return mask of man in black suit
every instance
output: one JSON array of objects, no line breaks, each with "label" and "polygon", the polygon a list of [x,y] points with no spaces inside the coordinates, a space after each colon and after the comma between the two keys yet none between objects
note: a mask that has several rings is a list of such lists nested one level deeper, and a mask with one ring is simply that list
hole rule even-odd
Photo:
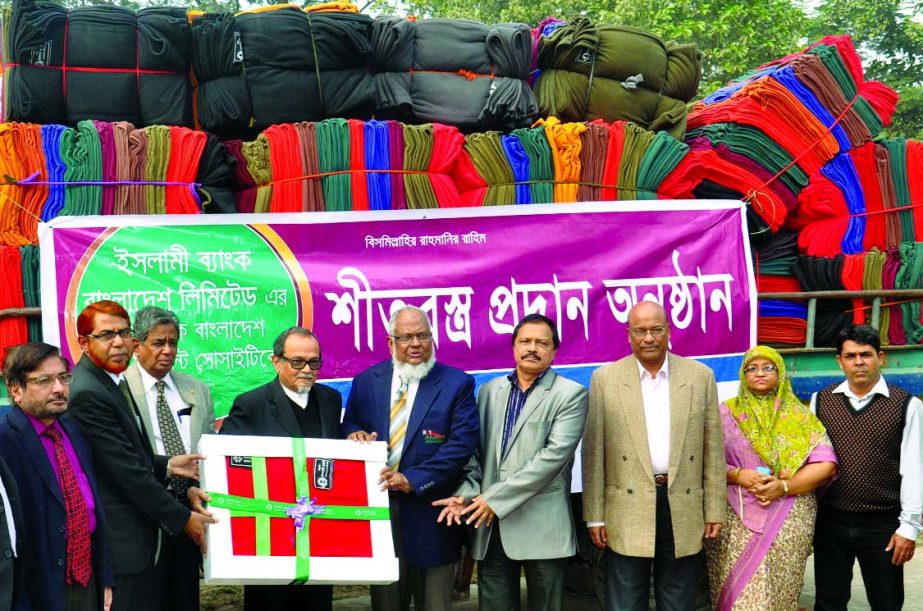
[{"label": "man in black suit", "polygon": [[63,609],[86,611],[108,610],[111,603],[113,580],[108,547],[106,521],[86,443],[71,420],[63,417],[68,407],[68,389],[71,377],[58,349],[48,344],[35,342],[18,346],[11,350],[3,365],[4,378],[13,404],[11,410],[0,418],[0,459],[4,460],[17,483],[20,505],[28,508],[16,526],[28,535],[18,555],[24,569],[14,609]]},{"label": "man in black suit", "polygon": [[22,534],[21,527],[22,521],[17,487],[12,475],[4,461],[0,457],[0,611],[9,611],[17,597],[20,590],[19,583],[23,574],[18,563],[18,554],[22,546]]},{"label": "man in black suit", "polygon": [[184,532],[200,545],[204,545],[206,524],[216,521],[212,517],[191,511],[176,500],[166,487],[171,475],[194,479],[198,477],[198,460],[205,458],[195,453],[170,457],[153,454],[143,422],[122,375],[129,364],[134,345],[128,313],[117,303],[105,300],[88,305],[80,314],[77,321],[78,342],[84,354],[75,366],[70,399],[70,414],[77,422],[91,449],[101,496],[110,530],[110,547],[115,580],[113,611],[159,610],[162,603],[155,584],[154,564],[162,529],[169,536],[179,536]]},{"label": "man in black suit", "polygon": [[[342,405],[340,392],[316,382],[317,374],[322,365],[321,350],[318,340],[310,330],[302,327],[291,327],[280,334],[274,343],[272,362],[278,374],[272,381],[237,397],[220,429],[220,434],[323,438],[338,439]],[[245,611],[260,611],[268,609],[296,608],[323,611],[332,609],[332,586],[326,585],[308,586],[245,586],[244,591]]]}]

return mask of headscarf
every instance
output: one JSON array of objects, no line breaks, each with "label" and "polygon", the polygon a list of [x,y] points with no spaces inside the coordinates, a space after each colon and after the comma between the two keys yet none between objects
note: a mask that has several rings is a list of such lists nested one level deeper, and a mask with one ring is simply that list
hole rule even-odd
[{"label": "headscarf", "polygon": [[[825,428],[816,416],[794,395],[783,359],[777,351],[767,346],[756,346],[745,353],[740,371],[740,385],[737,398],[729,399],[726,403],[738,426],[752,446],[776,477],[789,478],[803,465],[809,454],[825,434]],[[762,396],[753,393],[748,387],[744,370],[752,360],[761,357],[767,359],[778,369],[778,383],[774,390]]]}]

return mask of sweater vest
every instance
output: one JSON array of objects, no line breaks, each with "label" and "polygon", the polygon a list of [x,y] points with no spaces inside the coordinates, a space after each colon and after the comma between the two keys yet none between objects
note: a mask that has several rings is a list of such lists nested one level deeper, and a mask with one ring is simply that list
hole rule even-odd
[{"label": "sweater vest", "polygon": [[838,385],[832,385],[818,392],[816,403],[817,415],[826,428],[838,459],[838,478],[820,499],[821,503],[843,511],[868,512],[900,511],[900,455],[903,430],[911,395],[899,388],[888,384],[889,398],[878,394],[861,410],[855,411],[845,394],[831,392]]}]

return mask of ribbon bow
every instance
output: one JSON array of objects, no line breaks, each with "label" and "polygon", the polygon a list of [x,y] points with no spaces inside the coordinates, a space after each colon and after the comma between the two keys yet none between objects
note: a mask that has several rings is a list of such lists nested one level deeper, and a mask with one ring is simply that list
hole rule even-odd
[{"label": "ribbon bow", "polygon": [[318,515],[324,513],[324,506],[314,504],[317,500],[313,498],[309,501],[307,496],[302,496],[294,506],[286,508],[285,512],[287,516],[293,518],[297,533],[304,529],[307,516]]}]

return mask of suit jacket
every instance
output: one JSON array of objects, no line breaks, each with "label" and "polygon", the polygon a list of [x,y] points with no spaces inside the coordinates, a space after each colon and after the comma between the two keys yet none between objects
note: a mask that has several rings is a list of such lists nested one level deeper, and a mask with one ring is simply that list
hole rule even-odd
[{"label": "suit jacket", "polygon": [[[654,557],[656,496],[637,361],[633,355],[595,370],[591,379],[588,416],[583,444],[583,487],[584,517],[587,522],[605,522],[609,547],[619,554],[641,557]],[[670,459],[668,486],[676,557],[688,556],[701,551],[705,522],[723,522],[726,508],[726,465],[714,374],[706,365],[668,353],[669,365],[670,418]]]},{"label": "suit jacket", "polygon": [[[66,533],[67,513],[60,485],[39,437],[27,417],[17,405],[0,420],[0,454],[18,483],[20,503],[28,509],[17,526],[27,533],[26,544],[19,554],[24,567],[23,588],[13,609],[42,609],[51,611],[65,608],[66,559]],[[113,586],[114,582],[108,549],[106,520],[95,478],[89,450],[76,425],[65,416],[58,420],[71,442],[88,480],[95,502],[96,529],[91,538],[91,560],[99,594],[99,610],[103,605],[103,588]]]},{"label": "suit jacket", "polygon": [[[277,375],[271,382],[238,396],[235,400],[228,415],[224,420],[220,429],[221,434],[297,437],[303,436],[300,426],[291,408],[288,396],[284,392]],[[315,408],[319,410],[323,438],[337,439],[342,409],[342,398],[340,393],[329,386],[315,383],[311,388],[309,395],[308,409]]]},{"label": "suit jacket", "polygon": [[74,378],[70,388],[69,414],[77,423],[92,452],[99,489],[108,520],[113,569],[116,576],[137,574],[152,567],[158,546],[158,529],[162,528],[173,537],[182,534],[191,513],[166,490],[166,471],[167,457],[153,453],[144,424],[139,428],[134,411],[109,375],[84,355],[73,368]]},{"label": "suit jacket", "polygon": [[[456,562],[460,554],[460,529],[450,529],[436,522],[440,509],[431,506],[431,501],[451,495],[458,485],[461,471],[475,451],[478,441],[478,414],[473,392],[474,379],[462,371],[437,362],[429,373],[420,383],[409,417],[399,470],[408,480],[413,489],[412,493],[397,493],[400,515],[403,550],[408,561],[418,566],[431,567]],[[379,441],[389,440],[392,377],[393,367],[390,360],[373,366],[354,378],[341,430],[344,437],[355,431],[377,432]]]},{"label": "suit jacket", "polygon": [[[21,594],[24,569],[20,560],[23,548],[23,543],[21,503],[16,482],[12,473],[0,455],[0,478],[6,491],[10,506],[13,521],[16,528],[16,542],[10,541],[9,532],[6,515],[2,502],[0,502],[0,611],[8,611]],[[13,552],[14,547],[18,555],[14,557]]]},{"label": "suit jacket", "polygon": [[[502,545],[507,557],[517,560],[530,560],[569,557],[577,552],[570,498],[571,471],[575,451],[583,433],[587,410],[587,388],[549,370],[531,391],[513,428],[505,455],[500,456],[511,383],[506,375],[492,379],[480,388],[478,398],[481,428],[479,450],[465,469],[465,481],[456,493],[469,501],[480,494],[495,513],[503,532]],[[472,552],[475,560],[484,560],[494,526],[472,529]]]},{"label": "suit jacket", "polygon": [[[171,371],[170,374],[182,399],[191,410],[190,416],[190,435],[191,447],[186,449],[187,453],[195,453],[201,435],[214,433],[214,411],[210,389],[205,383],[181,372]],[[139,363],[135,360],[123,374],[135,401],[138,406],[152,451],[156,453],[156,446],[151,418],[150,410],[147,406],[146,395],[142,385],[142,380]]]}]

